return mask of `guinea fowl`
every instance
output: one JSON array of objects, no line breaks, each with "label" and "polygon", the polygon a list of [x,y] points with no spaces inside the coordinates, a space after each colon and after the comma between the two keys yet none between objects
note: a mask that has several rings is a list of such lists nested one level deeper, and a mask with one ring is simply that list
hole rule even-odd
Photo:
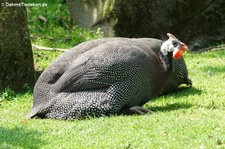
[{"label": "guinea fowl", "polygon": [[[156,53],[154,46],[156,39],[151,39],[145,38],[139,39],[119,38],[115,38],[109,42],[103,42],[100,44],[83,44],[77,46],[76,51],[73,49],[66,52],[53,62],[42,74],[39,78],[35,86],[34,93],[33,107],[27,117],[28,119],[34,117],[64,119],[78,119],[90,116],[98,116],[124,113],[139,114],[147,113],[151,111],[142,107],[140,107],[151,99],[161,94],[172,73],[173,68],[172,59],[179,59],[184,51],[187,50],[187,46],[171,34],[167,33],[169,39],[161,44],[160,52]],[[79,53],[79,58],[74,54]],[[91,49],[89,50],[82,50],[84,49]]]},{"label": "guinea fowl", "polygon": [[[179,86],[179,85],[184,84],[191,86],[192,84],[192,82],[190,78],[189,80],[187,68],[184,60],[182,56],[180,59],[172,60],[173,64],[173,70],[172,74],[166,84],[163,90],[163,94],[165,94],[177,91]],[[81,55],[83,53],[89,50],[90,50],[96,46],[107,43],[108,42],[117,42],[122,40],[126,40],[123,38],[100,38],[102,39],[93,40],[86,42],[77,46],[70,50],[74,51],[73,52],[73,59],[75,59]],[[161,44],[162,46],[163,41],[161,40],[150,38],[142,38],[138,39],[134,39],[136,40],[140,40],[139,42],[143,43],[146,42],[148,46],[148,48],[144,48],[143,50],[149,49],[153,51],[157,54],[160,52]]]}]

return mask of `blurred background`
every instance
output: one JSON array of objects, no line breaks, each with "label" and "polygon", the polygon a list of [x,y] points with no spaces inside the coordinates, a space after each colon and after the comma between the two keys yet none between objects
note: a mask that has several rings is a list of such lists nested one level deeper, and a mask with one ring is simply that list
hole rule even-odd
[{"label": "blurred background", "polygon": [[[50,32],[59,32],[64,29],[69,31],[74,31],[73,28],[78,26],[96,31],[98,37],[100,32],[102,32],[104,36],[109,37],[117,36],[128,37],[150,37],[164,39],[167,32],[173,33],[180,39],[189,44],[190,48],[193,50],[198,50],[214,44],[218,44],[225,40],[225,0],[219,0],[215,1],[209,0],[204,1],[200,0],[152,0],[79,0],[43,1],[38,0],[38,3],[46,3],[49,5],[43,8],[35,7],[28,7],[29,23],[32,35],[35,29],[37,34],[39,30],[44,30],[45,26],[54,27]],[[69,35],[65,35],[57,37],[65,41],[77,39],[78,41],[73,41],[74,44],[82,41],[82,35],[76,34],[76,30],[71,39],[70,39]],[[29,3],[36,2],[33,0],[25,0]],[[63,29],[55,28],[57,26],[61,26]],[[32,38],[36,38],[34,34]],[[81,38],[80,41],[76,38]]]}]

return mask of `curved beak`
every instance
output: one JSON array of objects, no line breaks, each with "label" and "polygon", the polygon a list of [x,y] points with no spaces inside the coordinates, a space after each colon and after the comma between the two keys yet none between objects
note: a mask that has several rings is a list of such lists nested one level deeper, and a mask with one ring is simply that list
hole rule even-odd
[{"label": "curved beak", "polygon": [[180,42],[179,47],[178,49],[183,51],[183,52],[188,50],[188,46],[183,43],[181,43]]},{"label": "curved beak", "polygon": [[182,55],[184,52],[188,50],[188,48],[184,43],[180,43],[178,48],[175,50],[174,49],[173,56],[174,59],[179,59]]}]

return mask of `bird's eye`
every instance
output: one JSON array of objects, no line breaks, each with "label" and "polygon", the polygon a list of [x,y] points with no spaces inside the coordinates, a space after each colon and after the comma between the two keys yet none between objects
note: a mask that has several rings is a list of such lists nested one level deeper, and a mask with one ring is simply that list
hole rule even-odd
[{"label": "bird's eye", "polygon": [[172,43],[174,47],[178,46],[179,42],[178,44],[178,41],[173,40]]}]

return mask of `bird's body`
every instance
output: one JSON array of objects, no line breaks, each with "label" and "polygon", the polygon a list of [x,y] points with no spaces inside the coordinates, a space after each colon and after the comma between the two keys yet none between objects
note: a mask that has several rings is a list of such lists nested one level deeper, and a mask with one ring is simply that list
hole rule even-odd
[{"label": "bird's body", "polygon": [[[31,112],[27,117],[31,118],[36,116],[46,118],[69,119],[76,119],[83,118],[87,116],[98,116],[122,113],[128,109],[141,106],[151,99],[163,93],[167,81],[170,82],[169,79],[172,73],[172,60],[167,57],[159,57],[159,50],[162,44],[161,40],[146,38],[135,39],[123,38],[102,38],[104,39],[93,40],[79,45],[59,56],[42,74],[35,85],[33,106]],[[187,74],[184,74],[183,80],[188,79]],[[181,81],[173,86],[177,86],[184,82]],[[180,78],[173,77],[175,80]],[[186,70],[186,66],[184,62],[185,68]],[[138,109],[143,112],[142,109]]]}]

